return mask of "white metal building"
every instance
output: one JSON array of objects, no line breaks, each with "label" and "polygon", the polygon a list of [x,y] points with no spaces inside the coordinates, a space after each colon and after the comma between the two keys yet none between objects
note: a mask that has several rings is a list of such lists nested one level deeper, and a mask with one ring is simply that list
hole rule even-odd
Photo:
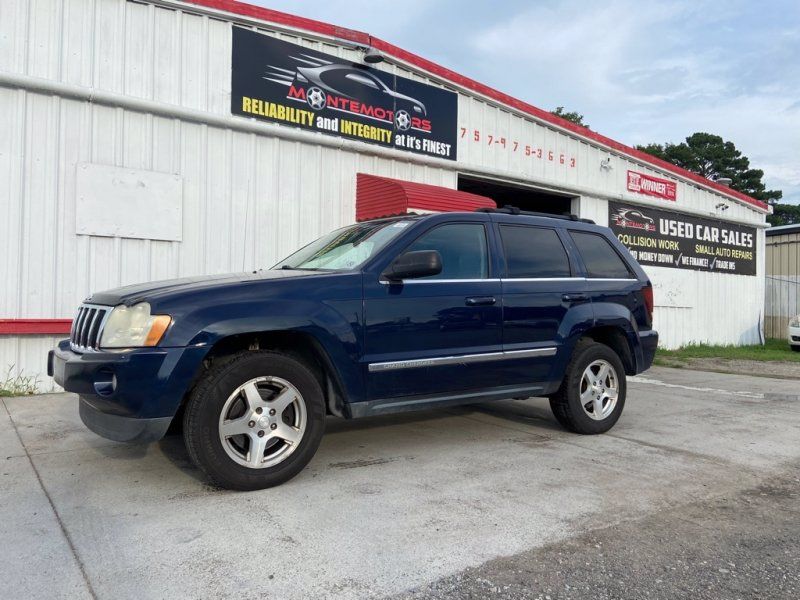
[{"label": "white metal building", "polygon": [[[763,330],[765,204],[670,165],[489,88],[367,34],[227,0],[1,0],[0,5],[0,285],[0,372],[13,365],[29,374],[43,373],[47,350],[64,337],[78,303],[92,291],[140,281],[267,267],[305,242],[356,219],[359,173],[462,190],[530,210],[575,213],[613,226],[637,255],[655,283],[656,327],[666,348],[696,341],[737,344],[760,342]],[[365,51],[371,48],[386,60],[365,68]],[[42,374],[42,389],[52,387]]]}]

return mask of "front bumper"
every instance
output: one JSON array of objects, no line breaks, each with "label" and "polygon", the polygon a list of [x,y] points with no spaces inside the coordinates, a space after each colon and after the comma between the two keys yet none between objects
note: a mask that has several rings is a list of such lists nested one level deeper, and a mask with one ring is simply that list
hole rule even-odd
[{"label": "front bumper", "polygon": [[153,441],[163,436],[200,368],[203,359],[208,351],[206,347],[136,349],[122,352],[93,352],[81,354],[73,352],[66,340],[48,355],[48,372],[61,387],[80,396],[80,416],[88,428],[102,436],[117,441]]},{"label": "front bumper", "polygon": [[138,418],[104,413],[96,407],[85,397],[79,397],[79,414],[82,421],[90,430],[104,438],[121,442],[135,442],[144,443],[156,441],[164,437],[173,417],[147,418]]},{"label": "front bumper", "polygon": [[787,334],[788,342],[790,346],[800,346],[800,327],[795,327],[787,326]]}]

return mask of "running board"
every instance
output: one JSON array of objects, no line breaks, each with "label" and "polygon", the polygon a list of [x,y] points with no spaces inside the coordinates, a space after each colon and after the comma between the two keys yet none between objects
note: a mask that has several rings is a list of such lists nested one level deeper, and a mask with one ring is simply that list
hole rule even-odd
[{"label": "running board", "polygon": [[388,398],[356,403],[345,404],[351,418],[358,418],[379,415],[430,409],[487,401],[542,395],[545,390],[544,386],[526,386],[522,387],[515,387],[497,388],[475,392],[422,397]]}]

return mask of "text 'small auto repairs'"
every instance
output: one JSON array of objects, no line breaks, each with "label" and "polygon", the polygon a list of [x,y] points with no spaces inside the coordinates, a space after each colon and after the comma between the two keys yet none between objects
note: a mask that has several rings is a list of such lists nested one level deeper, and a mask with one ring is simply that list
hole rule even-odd
[{"label": "text 'small auto repairs'", "polygon": [[[0,289],[0,363],[32,375],[44,373],[43,355],[68,333],[75,306],[92,291],[150,280],[269,267],[298,247],[332,229],[362,219],[411,210],[454,210],[494,203],[551,213],[571,212],[610,226],[646,269],[655,286],[655,325],[666,348],[697,341],[731,344],[759,343],[763,329],[765,204],[566,121],[367,34],[228,0],[64,2],[60,12],[45,2],[4,0],[0,25],[0,230],[3,285]],[[367,65],[364,57],[385,59]]]}]

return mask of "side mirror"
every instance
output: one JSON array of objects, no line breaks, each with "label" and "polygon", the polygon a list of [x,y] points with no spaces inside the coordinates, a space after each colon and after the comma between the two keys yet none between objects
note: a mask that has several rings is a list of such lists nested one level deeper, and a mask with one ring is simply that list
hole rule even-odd
[{"label": "side mirror", "polygon": [[439,274],[442,270],[442,259],[440,253],[435,250],[423,250],[417,251],[407,252],[397,257],[393,263],[384,271],[383,276],[390,281],[400,281],[404,279],[411,279],[425,277]]}]

